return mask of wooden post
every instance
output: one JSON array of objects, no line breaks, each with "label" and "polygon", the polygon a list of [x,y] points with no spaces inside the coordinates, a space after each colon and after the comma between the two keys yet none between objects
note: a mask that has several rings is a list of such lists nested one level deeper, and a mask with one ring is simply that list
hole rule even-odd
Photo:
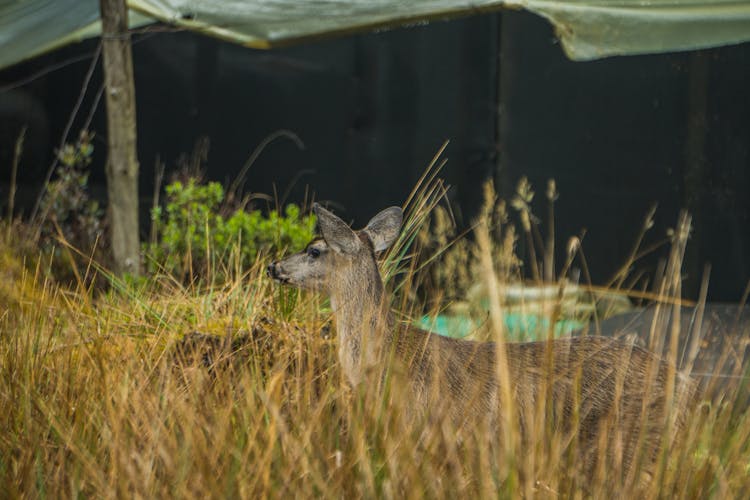
[{"label": "wooden post", "polygon": [[130,273],[136,275],[140,273],[140,256],[138,199],[138,173],[139,167],[136,150],[135,96],[127,7],[125,0],[100,0],[100,11],[102,27],[102,39],[108,134],[108,157],[106,165],[108,192],[108,209],[114,270],[118,274]]}]

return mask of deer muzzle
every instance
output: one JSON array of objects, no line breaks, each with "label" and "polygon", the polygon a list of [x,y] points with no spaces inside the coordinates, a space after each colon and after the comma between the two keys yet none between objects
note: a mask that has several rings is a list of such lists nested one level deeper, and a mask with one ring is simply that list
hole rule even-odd
[{"label": "deer muzzle", "polygon": [[275,261],[267,266],[266,272],[267,276],[277,281],[284,283],[288,281],[287,277],[283,276],[283,271],[279,263]]}]

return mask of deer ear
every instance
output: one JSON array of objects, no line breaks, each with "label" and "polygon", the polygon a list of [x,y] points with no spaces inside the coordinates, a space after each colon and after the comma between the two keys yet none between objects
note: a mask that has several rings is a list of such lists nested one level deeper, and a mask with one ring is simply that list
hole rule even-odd
[{"label": "deer ear", "polygon": [[355,233],[345,222],[335,215],[318,204],[314,203],[312,208],[317,218],[317,222],[322,236],[330,248],[339,253],[349,254],[356,253],[361,243]]},{"label": "deer ear", "polygon": [[394,206],[386,209],[374,216],[363,230],[368,236],[372,242],[375,252],[381,252],[387,249],[396,239],[399,235],[403,218],[403,213],[400,207]]}]

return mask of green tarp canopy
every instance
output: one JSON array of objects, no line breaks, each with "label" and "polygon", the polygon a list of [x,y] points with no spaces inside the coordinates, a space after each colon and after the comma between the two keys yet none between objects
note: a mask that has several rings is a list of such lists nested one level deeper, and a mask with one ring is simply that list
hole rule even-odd
[{"label": "green tarp canopy", "polygon": [[[698,49],[750,41],[750,0],[487,0],[201,0],[129,0],[131,26],[142,25],[156,20],[205,33],[255,48],[266,48],[339,33],[348,33],[385,28],[502,9],[524,9],[547,18],[553,25],[568,56],[575,60],[589,60],[608,56],[653,53]],[[71,42],[99,34],[99,0],[0,0],[0,69]]]}]

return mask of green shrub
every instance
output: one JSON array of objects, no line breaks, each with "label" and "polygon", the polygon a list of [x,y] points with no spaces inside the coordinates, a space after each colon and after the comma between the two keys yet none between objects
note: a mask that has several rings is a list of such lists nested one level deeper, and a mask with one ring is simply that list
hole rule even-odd
[{"label": "green shrub", "polygon": [[65,250],[57,239],[63,239],[74,248],[106,265],[109,257],[107,252],[108,246],[104,211],[96,200],[91,197],[89,182],[90,165],[92,160],[94,134],[82,130],[77,143],[67,144],[57,152],[58,164],[55,170],[55,177],[46,186],[40,204],[38,232],[33,237],[38,243],[44,255],[51,256],[50,263],[53,276],[60,281],[73,281],[77,278],[71,266],[70,257],[73,253]]},{"label": "green shrub", "polygon": [[259,254],[268,254],[287,250],[294,251],[302,248],[313,237],[315,222],[314,215],[301,216],[300,208],[293,204],[286,205],[283,215],[273,210],[266,215],[258,210],[237,209],[233,211],[226,207],[224,189],[218,182],[200,183],[193,177],[184,182],[176,181],[166,187],[166,204],[164,208],[157,207],[152,210],[152,223],[156,225],[156,240],[145,246],[150,273],[160,270],[181,276],[190,271],[201,274],[211,267],[218,270],[233,268],[238,257],[242,268],[247,268],[257,259]]}]

